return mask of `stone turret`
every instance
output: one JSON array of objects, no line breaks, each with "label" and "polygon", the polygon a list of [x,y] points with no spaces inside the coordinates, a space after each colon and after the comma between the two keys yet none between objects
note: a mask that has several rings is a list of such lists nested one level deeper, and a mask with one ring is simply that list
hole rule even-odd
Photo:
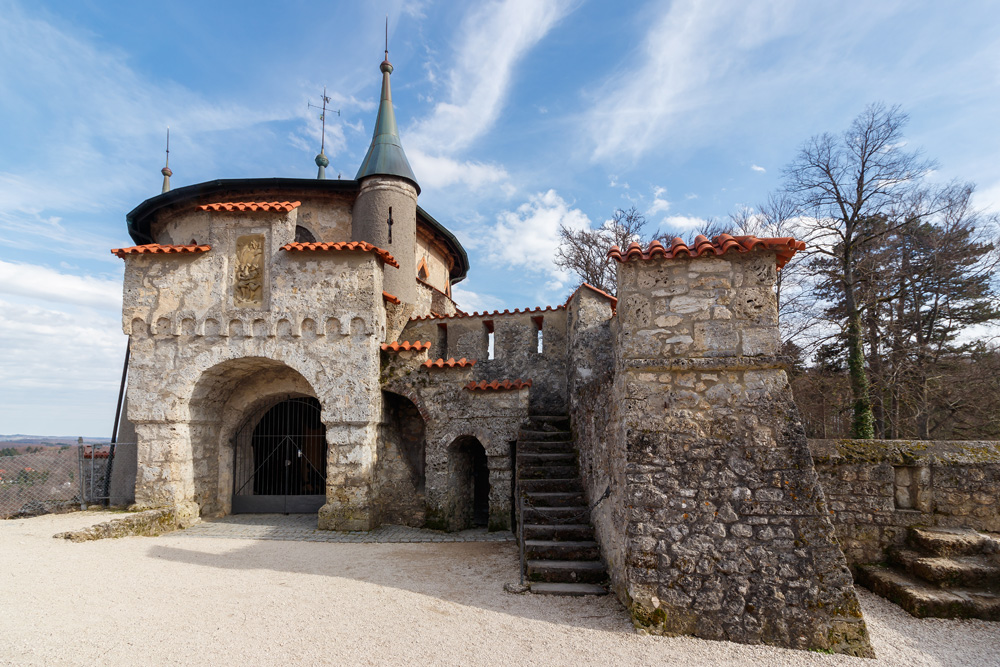
[{"label": "stone turret", "polygon": [[399,268],[385,267],[384,289],[409,305],[416,301],[416,264],[415,259],[417,198],[419,187],[400,143],[391,97],[390,75],[394,67],[386,60],[381,63],[382,81],[381,99],[372,142],[356,177],[361,183],[360,192],[354,205],[352,228],[352,240],[363,241],[388,250],[399,263]]}]

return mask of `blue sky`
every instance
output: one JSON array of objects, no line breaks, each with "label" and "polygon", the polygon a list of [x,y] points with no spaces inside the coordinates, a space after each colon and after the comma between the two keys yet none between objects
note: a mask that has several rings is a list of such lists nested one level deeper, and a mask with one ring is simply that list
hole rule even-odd
[{"label": "blue sky", "polygon": [[618,207],[637,206],[655,226],[684,233],[705,219],[722,219],[742,205],[755,205],[781,183],[781,168],[810,135],[840,131],[871,101],[899,104],[910,114],[907,141],[941,163],[932,179],[976,181],[978,206],[1000,212],[1000,36],[1000,6],[993,2],[789,2],[648,0],[630,3],[518,0],[479,2],[164,2],[0,0],[0,433],[109,436],[125,344],[120,325],[122,262],[107,251],[129,243],[123,216],[140,202],[159,193],[166,126],[170,125],[174,188],[221,177],[314,177],[320,130],[314,109],[324,85],[341,115],[327,125],[328,176],[352,178],[368,146],[378,98],[385,17],[388,13],[393,95],[404,147],[422,187],[421,205],[456,233],[468,249],[473,268],[455,295],[466,310],[561,303],[575,284],[551,263],[558,225],[599,225]]}]

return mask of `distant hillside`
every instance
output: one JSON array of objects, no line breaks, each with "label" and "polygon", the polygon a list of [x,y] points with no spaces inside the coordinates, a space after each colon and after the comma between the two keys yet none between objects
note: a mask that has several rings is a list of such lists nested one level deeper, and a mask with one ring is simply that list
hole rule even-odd
[{"label": "distant hillside", "polygon": [[[78,436],[45,436],[20,434],[4,435],[0,434],[0,442],[14,446],[25,446],[29,445],[34,446],[55,447],[78,444]],[[83,437],[83,444],[103,444],[110,443],[110,438],[93,438]]]}]

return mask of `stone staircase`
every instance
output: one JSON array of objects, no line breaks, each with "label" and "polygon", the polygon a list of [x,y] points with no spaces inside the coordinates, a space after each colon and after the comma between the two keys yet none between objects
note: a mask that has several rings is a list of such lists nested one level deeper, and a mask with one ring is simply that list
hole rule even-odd
[{"label": "stone staircase", "polygon": [[516,463],[520,489],[524,493],[523,530],[527,580],[533,593],[555,595],[606,595],[607,572],[601,558],[580,476],[575,445],[568,416],[532,416],[520,431],[517,444]]},{"label": "stone staircase", "polygon": [[889,565],[863,565],[858,568],[858,583],[897,604],[916,617],[965,618],[1000,621],[1000,537],[977,532],[970,529],[910,528],[905,547],[889,551]]}]

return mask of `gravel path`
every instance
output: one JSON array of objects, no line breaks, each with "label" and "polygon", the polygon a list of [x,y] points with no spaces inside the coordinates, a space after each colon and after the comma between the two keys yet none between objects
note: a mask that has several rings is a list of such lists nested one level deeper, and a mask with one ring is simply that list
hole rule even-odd
[{"label": "gravel path", "polygon": [[225,664],[230,665],[346,664],[497,665],[773,665],[1000,665],[1000,623],[912,619],[903,611],[863,590],[859,591],[878,659],[868,660],[693,639],[641,636],[633,632],[622,608],[612,597],[571,599],[504,593],[502,584],[516,580],[516,548],[510,541],[406,544],[338,543],[199,537],[192,533],[78,543],[52,539],[52,534],[108,520],[109,514],[87,512],[0,522],[0,664],[91,665]]}]

